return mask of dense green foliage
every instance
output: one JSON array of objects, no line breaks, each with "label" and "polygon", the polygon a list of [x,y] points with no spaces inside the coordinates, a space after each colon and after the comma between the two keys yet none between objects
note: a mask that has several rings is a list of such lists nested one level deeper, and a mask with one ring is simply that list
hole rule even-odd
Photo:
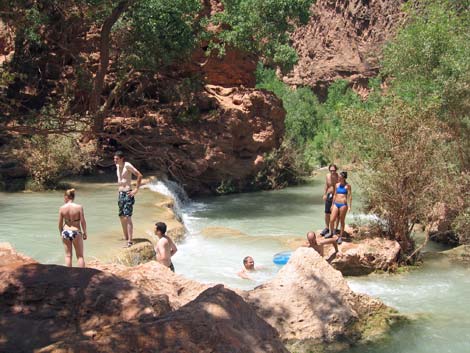
[{"label": "dense green foliage", "polygon": [[[435,220],[429,218],[438,202],[443,202],[458,210],[454,226],[462,241],[468,238],[466,215],[468,215],[470,156],[470,44],[470,8],[452,0],[428,0],[409,3],[407,21],[394,40],[385,47],[380,78],[370,81],[370,94],[364,101],[348,88],[348,83],[340,81],[330,86],[327,100],[320,104],[306,88],[290,89],[275,76],[274,71],[260,68],[258,74],[258,86],[272,91],[282,99],[286,110],[286,135],[302,153],[303,165],[327,164],[332,161],[342,164],[353,162],[366,198],[368,209],[381,217],[389,235],[396,238],[402,245],[403,255],[411,254],[415,248],[411,236],[413,225],[417,222],[427,223]],[[380,80],[384,80],[388,89],[382,90]]]},{"label": "dense green foliage", "polygon": [[315,0],[222,0],[224,11],[210,18],[210,22],[216,25],[224,24],[223,29],[211,45],[223,53],[226,46],[236,47],[261,55],[267,63],[279,65],[286,69],[290,69],[297,60],[297,55],[295,51],[289,44],[289,33],[293,32],[295,24],[306,24],[310,15],[310,7]]},{"label": "dense green foliage", "polygon": [[412,105],[417,105],[425,109],[431,105],[437,110],[439,118],[449,126],[454,137],[460,144],[457,151],[460,158],[460,165],[463,170],[468,170],[470,166],[470,158],[466,157],[470,154],[470,88],[470,8],[467,1],[459,2],[448,0],[428,0],[420,2],[420,6],[410,8],[408,23],[398,34],[395,40],[385,49],[382,74],[392,78],[391,85],[392,91]]},{"label": "dense green foliage", "polygon": [[170,2],[162,0],[147,0],[138,2],[129,12],[125,19],[130,24],[131,30],[128,34],[128,45],[124,49],[124,53],[136,68],[145,69],[161,70],[162,66],[173,63],[178,59],[188,58],[192,50],[198,42],[198,34],[201,30],[197,17],[201,9],[200,1],[194,0],[175,0]]},{"label": "dense green foliage", "polygon": [[340,80],[330,86],[327,100],[321,104],[310,88],[306,87],[291,88],[277,77],[274,70],[259,65],[257,71],[257,87],[271,91],[283,100],[283,105],[286,110],[286,137],[292,147],[297,151],[300,158],[299,164],[308,171],[320,165],[325,165],[332,161],[341,161],[343,141],[341,141],[341,118],[339,114],[345,109],[354,106],[359,106],[363,104],[358,96],[348,86],[348,82]]},{"label": "dense green foliage", "polygon": [[[0,67],[0,123],[2,128],[22,134],[25,151],[40,142],[44,155],[34,157],[48,162],[48,154],[55,153],[54,140],[46,139],[35,141],[31,138],[37,132],[67,135],[73,133],[101,135],[105,117],[112,111],[142,105],[149,91],[154,103],[171,104],[165,96],[168,87],[157,83],[160,77],[173,76],[174,91],[181,91],[175,102],[175,119],[182,123],[196,119],[198,110],[192,102],[195,93],[179,88],[185,86],[185,80],[198,79],[194,77],[180,77],[179,67],[190,59],[194,49],[201,44],[209,55],[223,55],[228,48],[241,49],[265,61],[289,67],[297,60],[295,52],[290,46],[289,35],[295,25],[307,21],[312,0],[222,0],[223,7],[217,8],[213,3],[196,0],[18,0],[0,0],[0,19],[15,31],[15,50],[13,58]],[[59,163],[49,163],[49,168],[57,168],[57,172],[51,171],[51,177],[43,178],[30,168],[31,175],[40,183],[47,183],[64,173]],[[200,82],[191,86],[196,91],[202,88]],[[188,106],[183,108],[176,104],[178,99]],[[60,153],[56,153],[57,161],[62,161]],[[29,159],[25,159],[26,166],[32,166]]]}]

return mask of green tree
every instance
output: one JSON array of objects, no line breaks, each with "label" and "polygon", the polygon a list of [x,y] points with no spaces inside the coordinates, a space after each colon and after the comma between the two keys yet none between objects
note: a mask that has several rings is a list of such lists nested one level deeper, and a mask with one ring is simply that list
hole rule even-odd
[{"label": "green tree", "polygon": [[408,5],[408,19],[406,25],[401,29],[396,37],[384,50],[382,74],[391,78],[391,90],[411,104],[424,107],[433,106],[437,111],[439,118],[448,124],[453,135],[459,142],[456,150],[459,156],[461,170],[468,171],[470,167],[470,141],[468,137],[470,133],[470,62],[470,9],[468,1],[438,0],[425,0],[418,3],[413,2]]},{"label": "green tree", "polygon": [[289,35],[294,31],[296,25],[307,24],[310,14],[310,7],[315,0],[222,0],[223,11],[212,16],[208,21],[213,25],[222,27],[212,40],[211,47],[216,49],[223,55],[226,47],[234,47],[260,55],[267,64],[279,65],[285,69],[291,69],[298,59],[296,52],[290,45]]},{"label": "green tree", "polygon": [[419,221],[426,223],[436,203],[443,201],[453,201],[454,197],[448,191],[454,189],[458,174],[452,152],[455,144],[450,138],[448,127],[438,119],[435,109],[431,107],[424,109],[411,105],[399,98],[390,98],[390,102],[371,112],[363,108],[347,110],[344,116],[344,123],[351,127],[344,133],[353,142],[361,160],[362,172],[359,178],[369,211],[377,215],[383,220],[389,235],[400,243],[403,255],[410,255],[414,249],[414,243],[411,235],[414,224]]}]

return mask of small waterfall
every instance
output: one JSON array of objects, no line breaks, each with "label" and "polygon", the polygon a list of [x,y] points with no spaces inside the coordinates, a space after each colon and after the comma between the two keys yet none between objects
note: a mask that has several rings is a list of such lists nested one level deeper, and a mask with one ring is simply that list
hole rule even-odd
[{"label": "small waterfall", "polygon": [[174,211],[179,220],[183,220],[183,209],[190,204],[190,200],[182,186],[175,182],[164,179],[165,180],[156,180],[151,182],[148,187],[151,190],[170,197],[174,200]]}]

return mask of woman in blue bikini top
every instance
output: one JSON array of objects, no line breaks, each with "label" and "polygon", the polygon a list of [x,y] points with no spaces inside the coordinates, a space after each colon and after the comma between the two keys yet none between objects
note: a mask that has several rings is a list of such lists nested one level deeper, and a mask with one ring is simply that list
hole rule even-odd
[{"label": "woman in blue bikini top", "polygon": [[330,226],[330,230],[331,234],[334,234],[334,223],[339,216],[340,222],[340,234],[338,239],[338,243],[342,243],[342,237],[344,232],[345,222],[346,213],[351,210],[352,202],[352,190],[350,184],[346,183],[347,176],[347,172],[344,171],[339,174],[339,181],[336,185],[333,197],[333,204],[331,209]]}]

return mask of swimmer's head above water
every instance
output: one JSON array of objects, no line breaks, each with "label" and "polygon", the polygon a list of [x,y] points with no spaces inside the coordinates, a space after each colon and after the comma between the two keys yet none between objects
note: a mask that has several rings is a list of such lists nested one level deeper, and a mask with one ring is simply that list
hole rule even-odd
[{"label": "swimmer's head above water", "polygon": [[249,256],[246,256],[243,260],[243,264],[246,270],[253,271],[255,269],[254,266],[254,261],[253,257]]}]

